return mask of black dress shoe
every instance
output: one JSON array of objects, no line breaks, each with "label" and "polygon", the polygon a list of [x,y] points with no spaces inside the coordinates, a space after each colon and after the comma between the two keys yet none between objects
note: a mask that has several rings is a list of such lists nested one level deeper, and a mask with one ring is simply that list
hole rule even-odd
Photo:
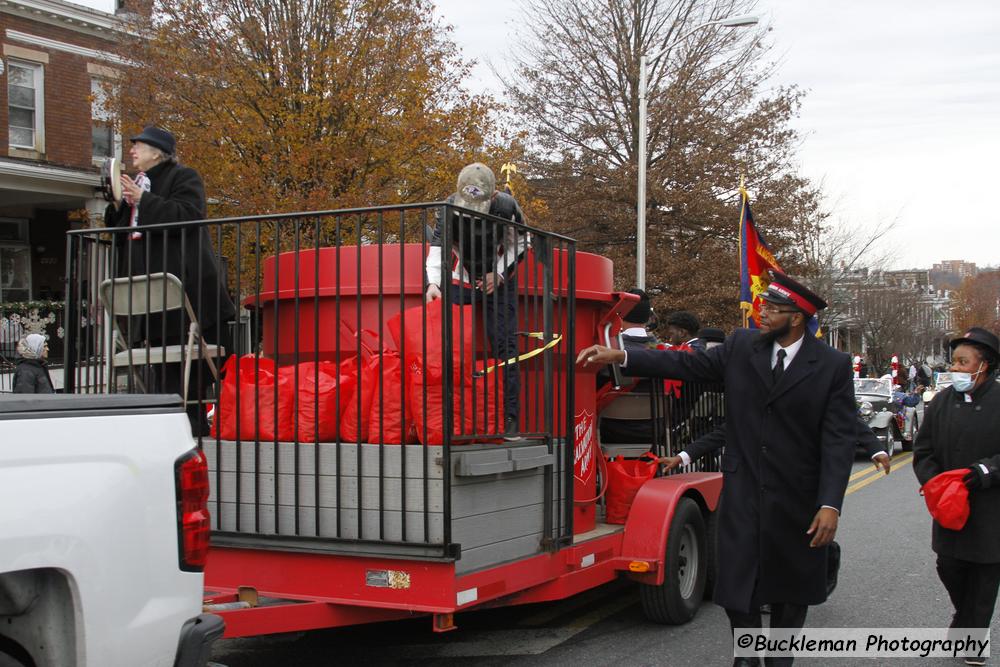
[{"label": "black dress shoe", "polygon": [[760,667],[760,662],[759,658],[755,657],[734,657],[733,667]]}]

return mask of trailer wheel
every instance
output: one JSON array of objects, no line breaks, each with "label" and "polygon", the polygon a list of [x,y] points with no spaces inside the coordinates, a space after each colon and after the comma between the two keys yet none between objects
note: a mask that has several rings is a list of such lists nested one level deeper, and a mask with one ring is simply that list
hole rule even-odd
[{"label": "trailer wheel", "polygon": [[705,523],[698,505],[690,498],[681,498],[678,504],[669,530],[666,553],[664,582],[660,585],[640,584],[640,598],[644,613],[649,620],[657,623],[675,625],[688,622],[696,613],[701,604],[706,583],[707,563]]}]

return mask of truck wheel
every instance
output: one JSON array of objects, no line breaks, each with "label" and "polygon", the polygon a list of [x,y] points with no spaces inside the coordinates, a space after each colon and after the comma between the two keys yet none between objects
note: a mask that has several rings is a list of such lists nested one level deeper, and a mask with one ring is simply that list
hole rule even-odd
[{"label": "truck wheel", "polygon": [[669,531],[666,551],[664,583],[660,585],[640,584],[640,599],[644,613],[649,620],[657,623],[675,625],[689,622],[700,606],[705,588],[707,569],[705,526],[704,520],[697,504],[689,498],[682,498],[678,503]]}]

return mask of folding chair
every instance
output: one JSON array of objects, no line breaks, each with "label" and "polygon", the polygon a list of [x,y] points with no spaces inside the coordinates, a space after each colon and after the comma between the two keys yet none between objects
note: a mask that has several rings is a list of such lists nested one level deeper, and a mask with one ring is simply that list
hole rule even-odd
[{"label": "folding chair", "polygon": [[136,366],[166,363],[181,363],[183,367],[183,400],[188,402],[191,361],[195,355],[207,363],[215,380],[219,381],[219,372],[215,360],[226,355],[223,346],[207,343],[201,336],[199,324],[181,282],[175,275],[168,273],[150,274],[104,280],[100,286],[100,298],[113,323],[113,339],[118,342],[127,340],[119,329],[117,318],[123,316],[147,316],[153,313],[162,313],[183,308],[190,320],[187,343],[183,345],[166,345],[135,347],[119,350],[119,345],[112,346],[112,368],[127,367],[133,375]]},{"label": "folding chair", "polygon": [[[662,394],[652,394],[645,392],[630,392],[617,395],[599,414],[600,420],[611,419],[641,423],[654,421],[655,417],[654,410],[659,412],[659,420],[663,423],[665,414]],[[613,443],[607,443],[601,442],[601,446],[606,455],[613,456],[620,454],[628,458],[634,458],[646,452],[658,450],[659,442]],[[654,429],[654,439],[657,431],[660,439],[664,438],[663,427],[659,429]],[[654,401],[660,402],[658,409],[654,407]],[[597,430],[600,434],[600,423]]]}]

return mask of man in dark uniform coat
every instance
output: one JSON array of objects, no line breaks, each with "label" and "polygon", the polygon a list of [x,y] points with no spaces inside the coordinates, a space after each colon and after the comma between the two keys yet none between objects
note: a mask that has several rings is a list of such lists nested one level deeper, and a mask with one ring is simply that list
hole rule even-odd
[{"label": "man in dark uniform coat", "polygon": [[[997,336],[983,328],[973,327],[951,342],[953,373],[965,373],[969,377],[955,378],[955,383],[937,394],[927,408],[914,445],[913,469],[922,486],[939,473],[950,470],[968,468],[964,481],[969,489],[970,514],[962,530],[950,530],[933,523],[932,548],[938,557],[936,569],[955,607],[951,628],[989,628],[1000,584],[1000,436],[1000,388],[995,380],[1000,352]],[[981,659],[967,658],[966,664],[985,664]]]},{"label": "man in dark uniform coat", "polygon": [[[808,606],[826,601],[827,546],[834,538],[852,465],[858,433],[850,358],[805,332],[808,319],[827,304],[819,297],[786,275],[775,273],[764,299],[760,331],[738,330],[721,346],[696,354],[661,351],[617,351],[599,346],[588,347],[577,358],[582,363],[620,363],[628,374],[670,377],[695,382],[724,382],[726,401],[726,447],[721,464],[724,480],[719,516],[719,562],[715,601],[726,609],[733,627],[761,627],[760,605],[772,604],[772,627],[797,628],[803,626]],[[738,658],[734,664],[756,664],[756,659]],[[791,664],[791,658],[772,661],[776,664]]]}]

